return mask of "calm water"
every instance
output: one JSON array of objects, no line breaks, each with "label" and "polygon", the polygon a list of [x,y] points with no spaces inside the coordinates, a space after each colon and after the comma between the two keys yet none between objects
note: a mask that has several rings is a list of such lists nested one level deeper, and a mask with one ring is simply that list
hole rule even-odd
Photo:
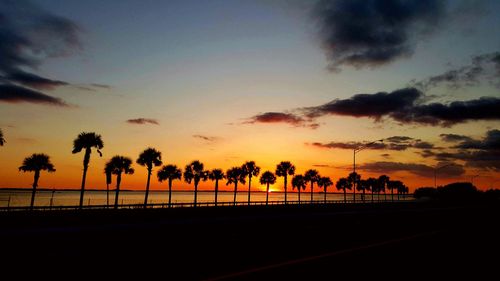
[{"label": "calm water", "polygon": [[[59,191],[40,191],[36,193],[35,206],[62,206],[79,205],[79,191]],[[0,190],[0,207],[12,206],[29,206],[31,198],[31,191],[27,190]],[[119,204],[142,204],[144,201],[144,191],[121,191],[119,195]],[[84,205],[106,205],[106,191],[85,191]],[[187,191],[185,192],[177,191],[172,193],[172,203],[192,203],[194,196],[193,192]],[[150,191],[149,198],[149,203],[168,203],[168,191]],[[198,192],[198,202],[214,202],[214,192],[204,192]],[[218,202],[233,202],[234,192],[219,192],[218,197]],[[265,201],[267,195],[263,192],[251,192],[251,201]],[[284,201],[284,193],[280,192],[271,192],[269,195],[269,201]],[[326,200],[343,200],[343,194],[339,193],[329,193]],[[247,202],[248,193],[244,192],[238,192],[237,197],[237,201],[242,202]],[[298,193],[288,193],[288,200],[293,201],[298,200]],[[301,200],[306,201],[310,201],[310,193],[301,193]],[[323,193],[315,193],[312,200],[323,200]],[[110,205],[114,203],[114,192],[110,191],[109,200]],[[356,194],[356,200],[361,200],[361,194]],[[347,199],[352,200],[352,194],[347,194]],[[371,200],[371,195],[367,194],[366,199],[367,201]],[[385,199],[381,193],[380,200]],[[386,199],[390,200],[390,194],[388,194]],[[376,194],[374,200],[378,200]]]}]

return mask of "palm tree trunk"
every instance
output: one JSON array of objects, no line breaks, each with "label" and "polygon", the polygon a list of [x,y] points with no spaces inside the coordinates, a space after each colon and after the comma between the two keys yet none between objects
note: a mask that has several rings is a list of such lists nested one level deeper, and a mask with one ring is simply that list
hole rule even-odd
[{"label": "palm tree trunk", "polygon": [[374,199],[373,192],[374,194],[373,189],[373,188],[372,186],[371,193],[371,202],[373,205]]},{"label": "palm tree trunk", "polygon": [[250,205],[251,193],[250,188],[251,190],[251,177],[252,179],[251,175],[249,175],[249,179],[248,192],[248,205]]},{"label": "palm tree trunk", "polygon": [[345,187],[343,188],[344,194],[344,203],[347,203],[346,194],[346,188]]},{"label": "palm tree trunk", "polygon": [[106,206],[108,209],[109,205],[109,183],[107,183],[106,186]]},{"label": "palm tree trunk", "polygon": [[269,192],[269,183],[267,183],[266,194],[266,206],[268,206],[268,202]]},{"label": "palm tree trunk", "polygon": [[82,179],[80,196],[79,205],[79,209],[82,209],[83,203],[85,186],[86,176],[90,159],[91,150],[90,148],[86,148],[85,154],[84,157],[83,166],[84,166]]},{"label": "palm tree trunk", "polygon": [[218,180],[216,180],[215,183],[215,206],[217,206],[218,200]]},{"label": "palm tree trunk", "polygon": [[311,180],[311,184],[310,199],[312,205],[313,199],[313,183]]},{"label": "palm tree trunk", "polygon": [[391,188],[391,202],[394,202],[394,199],[393,188]]},{"label": "palm tree trunk", "polygon": [[324,204],[326,204],[327,194],[327,188],[325,185],[324,190]]},{"label": "palm tree trunk", "polygon": [[236,206],[237,189],[237,182],[236,180],[235,185],[234,192],[233,205]]},{"label": "palm tree trunk", "polygon": [[301,195],[300,186],[298,189],[298,200],[300,206],[301,203]]},{"label": "palm tree trunk", "polygon": [[114,209],[117,209],[118,207],[118,203],[120,187],[121,179],[121,173],[118,173],[117,177],[117,181],[115,195]]},{"label": "palm tree trunk", "polygon": [[198,183],[195,179],[194,185],[195,189],[194,190],[194,203],[193,207],[196,208],[197,206],[197,195]]},{"label": "palm tree trunk", "polygon": [[171,200],[172,184],[172,178],[169,178],[169,196],[168,207],[171,208]]},{"label": "palm tree trunk", "polygon": [[384,190],[384,200],[386,203],[387,200],[387,196],[385,188]]},{"label": "palm tree trunk", "polygon": [[34,177],[33,188],[32,193],[30,206],[30,210],[33,210],[34,206],[35,199],[36,193],[36,189],[38,185],[38,181],[40,176],[40,172],[39,170],[35,170]]},{"label": "palm tree trunk", "polygon": [[146,188],[144,204],[144,208],[146,208],[148,203],[148,199],[150,183],[150,179],[152,172],[152,170],[150,169],[148,169],[148,175]]},{"label": "palm tree trunk", "polygon": [[363,203],[365,203],[365,190],[363,187]]},{"label": "palm tree trunk", "polygon": [[284,183],[285,199],[285,206],[287,203],[287,176],[285,173],[284,179]]}]

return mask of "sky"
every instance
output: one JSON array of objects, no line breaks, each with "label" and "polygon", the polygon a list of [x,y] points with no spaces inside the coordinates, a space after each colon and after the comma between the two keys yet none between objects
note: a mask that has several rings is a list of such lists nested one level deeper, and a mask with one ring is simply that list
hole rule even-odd
[{"label": "sky", "polygon": [[[49,188],[80,188],[83,154],[71,154],[73,139],[81,132],[97,132],[104,141],[103,156],[92,153],[86,188],[105,188],[104,164],[116,154],[136,159],[143,149],[153,147],[161,151],[164,164],[177,164],[181,169],[192,160],[201,160],[207,169],[220,168],[225,170],[252,160],[264,171],[274,171],[279,161],[292,161],[300,174],[312,168],[336,181],[352,172],[353,148],[382,139],[356,154],[357,171],[365,178],[384,174],[406,183],[411,189],[434,185],[434,168],[449,165],[437,171],[438,185],[458,181],[472,181],[482,190],[500,185],[500,37],[493,27],[500,26],[500,1],[381,1],[377,0],[273,1],[152,1],[0,0],[0,127],[7,142],[0,149],[0,187],[31,187],[33,176],[17,171],[23,159],[33,153],[48,153],[57,172],[42,174],[39,186]],[[135,174],[123,177],[122,188],[144,190],[147,175],[146,168],[134,164]],[[167,186],[153,179],[151,190],[162,190]],[[187,183],[175,182],[174,189],[191,189]],[[212,189],[213,182],[201,183],[201,189]],[[272,189],[281,190],[283,181],[279,179]],[[265,189],[254,181],[254,189]]]}]

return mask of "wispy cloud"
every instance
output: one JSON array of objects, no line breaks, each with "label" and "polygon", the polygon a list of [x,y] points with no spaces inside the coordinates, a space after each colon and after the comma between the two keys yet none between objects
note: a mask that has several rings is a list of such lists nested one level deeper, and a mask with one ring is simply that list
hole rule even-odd
[{"label": "wispy cloud", "polygon": [[[424,177],[434,177],[434,167],[423,164],[415,163],[407,163],[384,161],[376,162],[367,163],[359,165],[359,169],[369,172],[378,173],[383,173],[388,174],[398,172],[407,172],[416,175]],[[453,164],[440,170],[440,176],[457,177],[463,175],[465,171],[462,165],[457,164]],[[444,165],[444,163],[440,163],[440,166]]]},{"label": "wispy cloud", "polygon": [[159,125],[159,121],[155,119],[147,118],[138,118],[134,119],[129,119],[125,121],[130,124],[147,125],[145,124]]},{"label": "wispy cloud", "polygon": [[[372,143],[372,144],[366,147],[366,149],[377,150],[384,150],[403,151],[411,148],[414,149],[431,149],[435,147],[431,143],[405,136],[394,136],[392,137],[386,138],[381,142]],[[319,142],[307,143],[306,144],[316,147],[320,148],[333,149],[355,149],[363,146],[368,143],[351,141],[349,142],[335,142],[323,143]]]},{"label": "wispy cloud", "polygon": [[193,138],[199,139],[203,140],[207,142],[213,143],[221,139],[218,137],[212,136],[208,136],[199,134],[195,134],[194,136],[193,134]]}]

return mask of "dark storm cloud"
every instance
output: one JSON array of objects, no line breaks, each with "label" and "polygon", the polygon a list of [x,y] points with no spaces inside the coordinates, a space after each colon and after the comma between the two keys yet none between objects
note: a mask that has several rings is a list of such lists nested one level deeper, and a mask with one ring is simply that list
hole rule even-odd
[{"label": "dark storm cloud", "polygon": [[37,91],[26,88],[20,86],[9,84],[0,84],[0,102],[16,103],[25,102],[33,103],[38,104],[44,104],[67,107],[69,105],[61,99],[50,96]]},{"label": "dark storm cloud", "polygon": [[430,149],[435,148],[433,144],[409,137],[405,136],[395,136],[384,139],[382,142],[371,143],[368,147],[367,143],[355,142],[334,142],[326,143],[314,142],[309,144],[315,147],[330,149],[355,149],[360,147],[365,146],[365,149],[378,150],[384,150],[403,151],[411,148],[418,149]]},{"label": "dark storm cloud", "polygon": [[339,70],[341,66],[350,65],[358,68],[367,67],[373,67],[389,63],[397,59],[411,56],[419,39],[435,30],[445,15],[444,1],[436,0],[389,0],[324,0],[318,2],[314,10],[313,16],[319,28],[319,36],[332,70]]},{"label": "dark storm cloud", "polygon": [[159,125],[159,124],[158,120],[154,119],[146,118],[135,118],[137,119],[132,119],[126,120],[127,123],[132,124],[144,125],[148,124]]},{"label": "dark storm cloud", "polygon": [[373,94],[358,94],[346,99],[337,99],[323,105],[303,109],[306,116],[313,118],[325,115],[340,115],[358,117],[367,117],[379,120],[383,117],[403,109],[411,107],[415,104],[415,102],[423,97],[423,93],[414,88],[405,88],[388,93],[386,92],[380,92]]},{"label": "dark storm cloud", "polygon": [[[384,161],[374,162],[359,165],[359,169],[362,170],[375,173],[388,174],[399,172],[408,172],[418,176],[427,177],[434,177],[434,167],[423,164],[413,163],[407,163]],[[453,164],[440,170],[440,176],[457,177],[466,173],[463,166],[457,164]],[[444,165],[442,162],[439,166]]]},{"label": "dark storm cloud", "polygon": [[[43,77],[26,71],[35,70],[48,58],[68,56],[81,48],[79,37],[80,29],[77,24],[65,18],[51,14],[28,1],[22,0],[6,0],[0,2],[0,83],[9,89],[9,93],[0,93],[4,101],[8,96],[12,98],[14,84],[40,90],[49,90],[59,86],[66,86],[68,82]],[[17,96],[25,101],[39,103],[43,101],[51,104],[64,105],[64,101],[33,90],[29,95],[27,89],[19,90]]]},{"label": "dark storm cloud", "polygon": [[453,89],[456,89],[467,86],[477,86],[481,81],[485,81],[497,86],[499,86],[500,74],[500,52],[494,52],[490,53],[473,56],[470,64],[457,68],[449,70],[441,74],[431,76],[423,80],[416,82],[414,81],[410,83],[413,86],[425,90],[442,85],[445,85]]},{"label": "dark storm cloud", "polygon": [[[420,153],[423,157],[432,157],[439,161],[464,161],[466,167],[471,167],[481,169],[496,171],[500,171],[500,130],[493,129],[487,132],[485,137],[480,140],[465,136],[457,135],[451,135],[452,140],[457,143],[454,146],[450,147],[451,151],[439,152],[434,152],[429,150],[425,150]],[[449,138],[448,134],[443,138]]]},{"label": "dark storm cloud", "polygon": [[436,103],[423,104],[426,98],[422,92],[414,88],[404,88],[390,93],[384,92],[380,92],[373,94],[358,94],[348,99],[338,99],[323,105],[303,109],[305,115],[310,118],[314,118],[326,115],[339,115],[357,117],[365,117],[374,119],[379,121],[384,117],[390,118],[401,124],[416,124],[448,127],[452,125],[469,121],[488,120],[500,120],[500,99],[493,97],[482,97],[478,99],[463,101],[455,101],[447,104],[434,102]]}]

